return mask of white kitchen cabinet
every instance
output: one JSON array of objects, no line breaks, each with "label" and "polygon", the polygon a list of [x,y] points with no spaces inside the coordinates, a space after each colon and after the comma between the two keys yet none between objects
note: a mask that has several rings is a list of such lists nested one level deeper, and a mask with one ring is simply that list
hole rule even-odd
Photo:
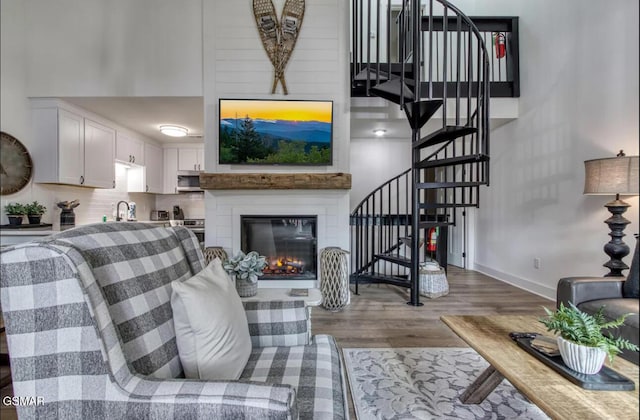
[{"label": "white kitchen cabinet", "polygon": [[116,160],[125,163],[135,164],[137,165],[144,166],[145,162],[145,156],[144,152],[145,148],[145,143],[141,140],[118,131],[116,141]]},{"label": "white kitchen cabinet", "polygon": [[178,148],[164,148],[163,151],[164,164],[163,167],[163,178],[164,182],[163,191],[164,194],[173,194],[177,193],[177,182],[178,160]]},{"label": "white kitchen cabinet", "polygon": [[182,148],[178,149],[178,170],[199,171],[205,171],[204,162],[204,147],[201,148]]},{"label": "white kitchen cabinet", "polygon": [[163,193],[163,167],[164,165],[162,148],[149,143],[144,143],[145,162],[145,166],[132,165],[127,170],[127,192]]},{"label": "white kitchen cabinet", "polygon": [[[57,180],[61,183],[82,185],[84,173],[84,119],[83,117],[61,109],[57,112],[58,118],[57,124],[58,128],[58,146],[59,155],[57,161],[51,160],[52,165],[57,163],[58,178],[53,174],[53,178],[49,179],[53,181]],[[37,174],[40,168],[36,165],[35,173]]]},{"label": "white kitchen cabinet", "polygon": [[84,163],[84,185],[105,188],[115,188],[115,168],[114,164],[115,144],[115,130],[94,121],[85,118],[85,140],[84,150],[85,154]]},{"label": "white kitchen cabinet", "polygon": [[115,151],[115,130],[86,118],[81,115],[59,107],[42,107],[33,109],[33,121],[35,145],[33,149],[34,167],[34,182],[64,184],[103,188],[115,188],[115,169],[114,165]]},{"label": "white kitchen cabinet", "polygon": [[205,164],[204,151],[204,147],[197,149],[197,156],[198,166],[198,170],[203,171],[205,171]]},{"label": "white kitchen cabinet", "polygon": [[163,172],[164,165],[163,152],[162,148],[146,142],[144,146],[145,156],[145,171],[146,185],[145,183],[146,192],[155,193],[162,193],[164,185],[163,184],[164,170]]}]

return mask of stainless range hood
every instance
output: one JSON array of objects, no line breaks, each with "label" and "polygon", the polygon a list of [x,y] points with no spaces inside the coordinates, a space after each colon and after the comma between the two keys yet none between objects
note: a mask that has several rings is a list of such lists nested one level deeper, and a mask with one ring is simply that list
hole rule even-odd
[{"label": "stainless range hood", "polygon": [[201,172],[199,171],[177,171],[177,185],[176,192],[200,192],[204,191],[200,188],[200,183],[199,176]]}]

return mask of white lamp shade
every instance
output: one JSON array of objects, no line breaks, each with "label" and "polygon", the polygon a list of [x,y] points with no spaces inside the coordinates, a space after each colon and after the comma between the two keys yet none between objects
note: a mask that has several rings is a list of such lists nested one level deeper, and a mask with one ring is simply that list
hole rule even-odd
[{"label": "white lamp shade", "polygon": [[597,195],[639,195],[639,156],[622,156],[617,157],[589,160],[584,162],[585,168],[585,175],[584,194]]}]

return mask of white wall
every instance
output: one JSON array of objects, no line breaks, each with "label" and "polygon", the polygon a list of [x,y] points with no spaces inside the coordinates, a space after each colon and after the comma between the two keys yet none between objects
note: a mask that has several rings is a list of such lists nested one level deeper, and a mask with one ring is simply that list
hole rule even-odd
[{"label": "white wall", "polygon": [[200,96],[202,92],[202,43],[201,0],[113,0],[31,0],[25,3],[26,48],[27,92],[29,96]]},{"label": "white wall", "polygon": [[[611,215],[602,205],[614,197],[582,196],[584,177],[583,160],[613,156],[622,148],[629,155],[638,155],[639,65],[638,1],[632,0],[601,1],[567,0],[560,2],[549,0],[529,1],[525,0],[463,1],[454,2],[469,14],[520,16],[521,85],[520,118],[493,131],[491,142],[491,187],[483,189],[477,218],[475,268],[554,299],[558,278],[577,275],[601,275],[609,271],[600,265],[608,260],[601,247],[609,240],[607,225],[602,222]],[[632,223],[626,228],[626,242],[633,248],[635,241],[631,234],[638,232],[638,197],[624,198],[632,206],[625,215]],[[541,258],[541,269],[533,269],[533,258]],[[630,256],[624,260],[630,264]]]},{"label": "white wall", "polygon": [[352,188],[350,196],[350,209],[352,210],[372,191],[388,180],[408,169],[411,165],[411,146],[409,138],[374,138],[354,138],[351,142],[351,156]]},{"label": "white wall", "polygon": [[201,219],[205,218],[204,203],[204,194],[196,192],[197,193],[186,193],[162,195],[157,195],[155,202],[155,209],[160,210],[165,210],[169,212],[170,217],[172,217],[172,211],[174,206],[179,206],[183,211],[185,218],[190,219]]}]

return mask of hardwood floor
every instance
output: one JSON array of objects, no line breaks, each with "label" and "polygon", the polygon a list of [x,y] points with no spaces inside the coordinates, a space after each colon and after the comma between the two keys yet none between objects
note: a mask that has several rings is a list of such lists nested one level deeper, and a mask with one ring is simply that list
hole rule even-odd
[{"label": "hardwood floor", "polygon": [[[450,290],[449,294],[435,299],[420,297],[425,306],[417,307],[405,304],[410,297],[405,290],[394,286],[384,285],[360,285],[359,295],[352,294],[351,304],[339,312],[330,312],[320,307],[312,308],[312,329],[314,334],[329,334],[335,337],[339,346],[343,348],[362,347],[468,347],[438,318],[445,314],[476,314],[480,315],[503,314],[531,314],[540,316],[545,315],[542,306],[553,307],[555,302],[522,290],[479,273],[460,269],[455,267],[449,267],[447,276]],[[15,409],[1,405],[0,416],[3,420],[16,419]],[[2,389],[2,396],[11,395],[11,386]],[[355,417],[351,407],[351,419]]]},{"label": "hardwood floor", "polygon": [[359,285],[359,295],[352,294],[351,303],[342,311],[333,313],[321,308],[312,308],[312,329],[314,334],[330,334],[335,337],[339,346],[344,348],[357,347],[466,347],[465,343],[460,339],[445,325],[439,319],[441,315],[464,314],[490,315],[495,314],[522,314],[545,315],[542,306],[555,307],[555,302],[512,286],[476,272],[461,269],[450,266],[447,275],[450,290],[448,295],[433,299],[420,297],[425,306],[417,307],[405,304],[409,299],[408,292],[398,287],[386,285]]}]

